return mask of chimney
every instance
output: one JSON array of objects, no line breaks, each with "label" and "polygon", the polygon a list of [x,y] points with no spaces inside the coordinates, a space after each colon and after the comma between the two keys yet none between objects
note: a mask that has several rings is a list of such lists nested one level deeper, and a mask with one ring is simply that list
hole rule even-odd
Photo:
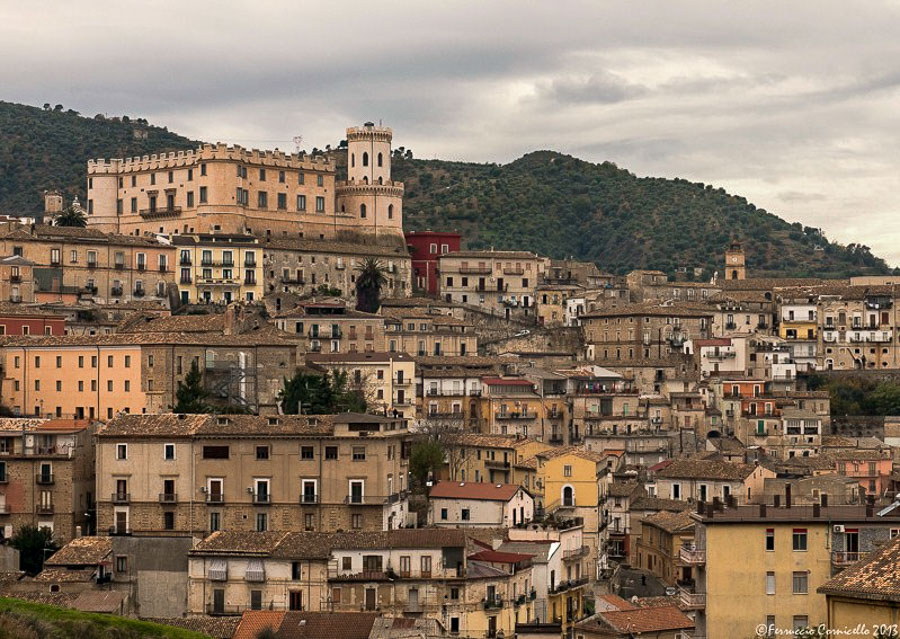
[{"label": "chimney", "polygon": [[773,497],[773,506],[776,508],[780,507],[781,500],[780,499],[780,495],[776,493]]},{"label": "chimney", "polygon": [[718,497],[713,497],[712,504],[712,510],[721,510],[721,503]]},{"label": "chimney", "polygon": [[817,518],[820,517],[821,513],[821,508],[820,504],[814,503],[813,506],[813,518]]},{"label": "chimney", "polygon": [[870,503],[867,503],[865,507],[865,514],[866,518],[870,518],[874,517],[874,504]]},{"label": "chimney", "polygon": [[785,508],[790,509],[791,507],[791,486],[789,483],[785,485]]},{"label": "chimney", "polygon": [[702,516],[705,514],[706,506],[705,502],[701,500],[697,502],[697,514]]},{"label": "chimney", "polygon": [[828,506],[828,496],[825,492],[820,495],[820,500],[822,508],[827,508]]},{"label": "chimney", "polygon": [[765,519],[767,515],[767,508],[765,503],[761,503],[760,505],[759,503],[759,516],[761,519]]}]

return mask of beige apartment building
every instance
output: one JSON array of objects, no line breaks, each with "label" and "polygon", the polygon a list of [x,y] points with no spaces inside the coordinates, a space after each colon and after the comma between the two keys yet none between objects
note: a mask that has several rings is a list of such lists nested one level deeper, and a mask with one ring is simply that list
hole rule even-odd
[{"label": "beige apartment building", "polygon": [[819,343],[818,348],[820,369],[829,370],[846,370],[863,369],[867,370],[892,369],[900,367],[900,361],[895,336],[899,320],[894,303],[893,286],[877,287],[844,287],[838,291],[827,291],[818,297]]},{"label": "beige apartment building", "polygon": [[89,225],[108,232],[139,235],[145,232],[172,234],[206,233],[251,234],[267,238],[280,237],[333,238],[345,233],[402,236],[402,184],[390,180],[392,130],[369,123],[347,129],[348,181],[337,182],[333,158],[272,151],[249,150],[236,146],[204,144],[195,150],[155,154],[125,159],[91,160],[87,164],[88,186],[87,212]]},{"label": "beige apartment building", "polygon": [[88,513],[94,505],[94,449],[92,441],[94,429],[90,422],[67,419],[52,419],[0,418],[0,528],[3,538],[9,539],[24,525],[51,529],[56,540],[65,542],[82,534],[91,533]]},{"label": "beige apartment building", "polygon": [[186,415],[168,413],[157,415],[124,415],[111,420],[97,433],[97,527],[112,534],[178,534],[203,535],[217,531],[290,531],[391,530],[406,525],[408,461],[412,443],[404,419],[350,413],[318,416]]},{"label": "beige apartment building", "polygon": [[383,289],[384,296],[407,297],[412,289],[412,271],[411,260],[405,243],[393,238],[380,238],[383,243],[340,241],[302,238],[296,239],[273,238],[265,243],[265,294],[270,297],[275,311],[289,309],[299,297],[317,293],[323,287],[340,292],[340,297],[350,303],[356,304],[355,284],[359,266],[368,258],[377,259],[384,269],[387,282]]},{"label": "beige apartment building", "polygon": [[591,360],[632,362],[642,360],[663,358],[683,350],[684,343],[689,339],[709,339],[713,314],[711,310],[671,303],[645,303],[624,305],[603,310],[597,310],[581,316],[587,348],[587,358]]},{"label": "beige apartment building", "polygon": [[478,348],[477,336],[470,323],[439,312],[426,312],[405,308],[381,309],[384,318],[385,334],[385,343],[383,348],[389,352],[403,352],[420,357],[429,356],[477,356]]},{"label": "beige apartment building", "polygon": [[359,352],[343,353],[315,354],[307,355],[306,362],[309,367],[330,371],[340,371],[347,374],[350,388],[357,390],[365,397],[370,410],[384,414],[389,414],[413,420],[416,415],[415,386],[415,361],[407,353]]},{"label": "beige apartment building", "polygon": [[522,251],[499,251],[494,249],[486,251],[461,251],[439,256],[440,294],[445,301],[480,306],[494,314],[508,317],[535,315],[535,292],[543,278],[549,260],[536,254]]},{"label": "beige apartment building", "polygon": [[[30,294],[35,302],[74,304],[84,302],[115,304],[154,300],[167,304],[170,296],[176,292],[172,247],[151,238],[107,234],[90,228],[39,226],[26,227],[15,223],[4,223],[0,232],[0,254],[25,259],[31,265],[18,264],[18,274],[10,270],[9,299],[14,301]],[[29,283],[24,279],[29,271],[33,281]]]},{"label": "beige apartment building", "polygon": [[19,303],[31,303],[35,302],[34,263],[19,255],[11,255],[0,258],[0,302]]},{"label": "beige apartment building", "polygon": [[275,327],[294,338],[299,339],[301,348],[307,353],[338,354],[384,352],[384,318],[379,315],[357,311],[349,307],[346,302],[334,298],[318,299],[301,302],[292,309],[275,314]]},{"label": "beige apartment building", "polygon": [[256,237],[248,235],[202,234],[183,234],[171,236],[170,240],[177,255],[179,298],[182,303],[221,303],[228,304],[235,301],[252,302],[261,300],[263,295],[262,264],[263,246]]}]

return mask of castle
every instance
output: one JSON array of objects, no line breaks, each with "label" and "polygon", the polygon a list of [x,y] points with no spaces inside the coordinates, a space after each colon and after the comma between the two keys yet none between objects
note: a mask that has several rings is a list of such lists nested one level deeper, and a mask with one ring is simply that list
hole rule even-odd
[{"label": "castle", "polygon": [[245,149],[239,146],[204,144],[197,149],[122,159],[88,161],[88,225],[104,232],[139,235],[144,233],[177,234],[207,233],[315,239],[331,239],[352,236],[396,237],[402,241],[402,208],[403,184],[391,180],[391,129],[368,122],[361,127],[347,128],[347,181],[337,180],[335,159],[331,157]]}]

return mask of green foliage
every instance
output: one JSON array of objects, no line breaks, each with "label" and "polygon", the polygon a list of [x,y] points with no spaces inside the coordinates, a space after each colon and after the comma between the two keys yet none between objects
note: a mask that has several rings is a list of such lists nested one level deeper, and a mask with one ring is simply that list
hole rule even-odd
[{"label": "green foliage", "polygon": [[278,639],[276,632],[270,627],[266,627],[259,631],[256,635],[255,639]]},{"label": "green foliage", "polygon": [[808,387],[812,390],[827,390],[830,396],[831,414],[837,416],[850,415],[877,416],[896,415],[900,414],[900,385],[895,381],[860,375],[836,376],[814,375],[808,380]]},{"label": "green foliage", "polygon": [[52,532],[48,528],[26,525],[21,527],[11,539],[10,545],[20,552],[20,569],[30,575],[35,575],[43,569],[44,560],[58,549],[58,544],[54,541]]},{"label": "green foliage", "polygon": [[28,214],[43,211],[42,190],[59,189],[68,202],[77,196],[82,202],[86,201],[86,164],[89,159],[104,158],[122,158],[166,151],[196,148],[198,143],[155,126],[151,126],[143,119],[125,121],[117,118],[97,119],[80,117],[75,111],[66,112],[61,104],[52,109],[0,102],[0,210]]},{"label": "green foliage", "polygon": [[176,394],[176,404],[172,411],[176,413],[207,413],[211,412],[212,408],[206,401],[209,395],[203,385],[202,375],[196,362],[192,361],[190,370],[185,377],[183,382],[179,382]]},{"label": "green foliage", "polygon": [[429,473],[435,473],[442,468],[444,461],[444,451],[442,447],[437,441],[431,440],[423,440],[418,442],[414,445],[410,456],[409,467],[412,480],[417,483],[419,487],[423,487],[428,479]]},{"label": "green foliage", "polygon": [[330,414],[344,412],[367,412],[368,406],[364,390],[361,386],[354,387],[350,384],[347,371],[335,371],[319,375],[298,371],[292,378],[284,380],[284,386],[278,395],[282,405],[282,411],[286,414]]},{"label": "green foliage", "polygon": [[357,310],[372,313],[377,312],[380,307],[381,292],[382,288],[387,282],[386,269],[379,259],[369,257],[356,267],[357,273],[356,280]]},{"label": "green foliage", "polygon": [[711,186],[680,179],[640,178],[608,162],[595,164],[550,151],[538,151],[505,165],[406,159],[395,154],[392,161],[393,177],[405,183],[404,225],[409,230],[452,229],[462,233],[469,248],[526,249],[557,258],[570,257],[597,262],[603,269],[622,274],[636,268],[660,269],[671,274],[680,266],[700,267],[723,276],[724,251],[733,237],[743,242],[752,276],[790,275],[835,277],[858,273],[888,273],[885,262],[873,256],[867,247],[853,243],[847,247],[828,242],[819,229],[792,225],[741,198]]},{"label": "green foliage", "polygon": [[104,614],[87,613],[71,609],[8,598],[0,598],[0,639],[68,639],[76,637],[82,639],[208,639],[207,635],[180,628]]},{"label": "green foliage", "polygon": [[53,223],[55,226],[68,227],[76,227],[83,228],[87,226],[87,219],[84,213],[80,210],[71,205],[69,205],[53,218]]}]

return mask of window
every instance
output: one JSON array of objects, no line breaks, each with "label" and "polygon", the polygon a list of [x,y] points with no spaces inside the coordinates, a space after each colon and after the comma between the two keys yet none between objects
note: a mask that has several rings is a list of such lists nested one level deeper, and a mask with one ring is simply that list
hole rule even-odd
[{"label": "window", "polygon": [[807,529],[793,529],[793,551],[807,551]]},{"label": "window", "polygon": [[322,196],[316,196],[316,212],[325,212],[325,198]]},{"label": "window", "polygon": [[263,532],[267,531],[267,513],[257,513],[256,518],[256,531]]},{"label": "window", "polygon": [[448,509],[446,508],[441,508],[440,516],[441,520],[446,521],[448,518]]},{"label": "window", "polygon": [[116,458],[119,460],[127,460],[127,444],[121,443],[116,445]]},{"label": "window", "polygon": [[766,595],[775,595],[775,573],[771,571],[766,573]]},{"label": "window", "polygon": [[251,610],[262,610],[262,590],[252,590],[250,593],[250,599],[251,601],[250,606]]},{"label": "window", "polygon": [[306,211],[306,195],[297,195],[297,211]]},{"label": "window", "polygon": [[364,461],[366,458],[366,448],[363,446],[354,446],[353,448],[352,457],[353,461]]},{"label": "window", "polygon": [[325,446],[325,460],[338,460],[338,446]]},{"label": "window", "polygon": [[164,444],[164,460],[170,461],[175,459],[175,444]]},{"label": "window", "polygon": [[302,598],[302,591],[291,590],[289,593],[289,610],[296,611],[303,611]]},{"label": "window", "polygon": [[127,556],[118,555],[116,558],[116,573],[128,573],[128,561]]},{"label": "window", "polygon": [[459,634],[460,630],[460,618],[455,616],[450,618],[450,627],[449,631],[453,634]]},{"label": "window", "polygon": [[175,520],[174,515],[176,514],[172,511],[167,511],[163,513],[164,520],[163,525],[164,530],[175,530]]},{"label": "window", "polygon": [[567,477],[572,477],[572,466],[570,465],[564,465],[564,476]]},{"label": "window", "polygon": [[229,446],[203,446],[202,457],[204,459],[229,459]]},{"label": "window", "polygon": [[301,459],[306,460],[310,460],[314,459],[314,447],[310,446],[301,446]]},{"label": "window", "polygon": [[342,560],[342,570],[347,571],[353,570],[352,569],[352,557],[343,557]]},{"label": "window", "polygon": [[359,514],[353,514],[351,517],[351,528],[357,530],[362,529],[362,516]]},{"label": "window", "polygon": [[807,615],[795,615],[792,620],[793,624],[793,630],[800,630],[808,628],[809,624]]},{"label": "window", "polygon": [[287,210],[287,193],[277,193],[277,208],[280,210]]},{"label": "window", "polygon": [[256,460],[269,460],[269,446],[265,445],[260,446],[256,446]]},{"label": "window", "polygon": [[775,533],[774,529],[766,529],[765,550],[768,551],[775,551]]},{"label": "window", "polygon": [[469,521],[470,519],[470,512],[468,508],[465,508],[461,510],[461,519],[464,521]]},{"label": "window", "polygon": [[793,594],[808,594],[808,572],[802,571],[793,572]]},{"label": "window", "polygon": [[207,187],[205,186],[201,186],[199,190],[199,200],[200,204],[207,203]]},{"label": "window", "polygon": [[681,497],[681,488],[680,484],[676,484],[678,483],[672,485],[672,499],[680,499]]}]

